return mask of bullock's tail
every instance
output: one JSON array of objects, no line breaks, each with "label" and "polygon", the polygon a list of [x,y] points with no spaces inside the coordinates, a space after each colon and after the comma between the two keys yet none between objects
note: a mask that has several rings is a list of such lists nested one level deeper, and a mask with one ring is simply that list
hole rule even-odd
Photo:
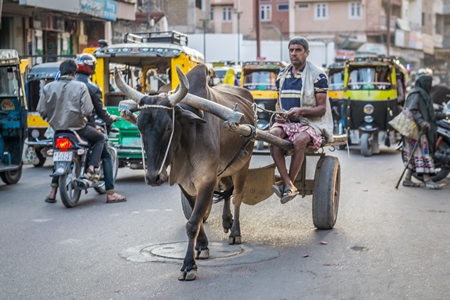
[{"label": "bullock's tail", "polygon": [[215,190],[214,193],[214,199],[213,203],[215,204],[221,201],[229,198],[232,196],[234,189],[234,185],[231,186],[231,187],[226,190]]}]

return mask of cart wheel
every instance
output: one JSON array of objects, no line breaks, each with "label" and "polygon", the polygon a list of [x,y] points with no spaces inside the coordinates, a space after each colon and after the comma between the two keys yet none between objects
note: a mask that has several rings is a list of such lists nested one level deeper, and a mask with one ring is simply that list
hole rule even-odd
[{"label": "cart wheel", "polygon": [[318,161],[315,174],[315,184],[313,193],[312,206],[313,222],[316,228],[321,229],[332,229],[334,226],[337,218],[339,202],[340,188],[340,165],[338,160],[336,157],[328,156],[323,156]]},{"label": "cart wheel", "polygon": [[[187,220],[191,217],[192,211],[188,200],[183,193],[182,191],[181,193],[181,200],[182,208],[184,215]],[[214,199],[211,199],[211,201],[203,218],[203,222],[206,222],[208,218],[212,207],[213,202],[212,200]]]},{"label": "cart wheel", "polygon": [[370,157],[372,154],[372,145],[370,139],[370,134],[366,133],[365,133],[363,134],[362,134],[360,142],[361,150],[361,154],[365,156],[366,157]]}]

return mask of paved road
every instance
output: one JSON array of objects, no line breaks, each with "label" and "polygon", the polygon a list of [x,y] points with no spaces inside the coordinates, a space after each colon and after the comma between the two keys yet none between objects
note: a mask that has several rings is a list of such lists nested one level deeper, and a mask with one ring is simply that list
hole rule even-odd
[{"label": "paved road", "polygon": [[[129,199],[127,203],[105,204],[105,195],[97,195],[92,191],[83,196],[79,206],[67,210],[59,200],[56,204],[45,203],[44,198],[48,192],[51,167],[47,162],[44,168],[25,167],[22,181],[10,187],[0,183],[0,299],[450,299],[450,263],[450,178],[446,178],[447,186],[437,192],[420,189],[394,188],[402,170],[399,153],[392,149],[383,149],[381,154],[368,158],[361,157],[357,150],[335,152],[330,154],[339,157],[342,171],[341,195],[338,222],[333,230],[319,231],[314,228],[311,215],[311,197],[299,197],[283,206],[274,196],[254,206],[243,205],[241,219],[244,251],[249,259],[239,261],[234,256],[199,263],[198,279],[193,282],[178,282],[177,278],[181,262],[156,262],[143,258],[153,246],[186,242],[184,226],[185,222],[180,203],[180,194],[177,187],[149,187],[144,184],[142,172],[120,168],[116,190],[126,194]],[[213,209],[206,225],[206,230],[213,249],[224,250],[227,237],[221,227],[221,204],[216,204]],[[271,161],[265,157],[257,159]]]}]

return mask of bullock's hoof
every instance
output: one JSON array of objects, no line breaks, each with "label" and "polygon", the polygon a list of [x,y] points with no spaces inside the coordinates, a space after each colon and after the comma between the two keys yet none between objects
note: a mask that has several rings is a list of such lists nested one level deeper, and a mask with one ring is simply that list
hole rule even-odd
[{"label": "bullock's hoof", "polygon": [[185,277],[185,281],[191,281],[196,279],[197,271],[196,269],[193,269],[187,272]]},{"label": "bullock's hoof", "polygon": [[186,272],[184,271],[180,271],[180,273],[178,279],[180,281],[184,281],[186,276]]},{"label": "bullock's hoof", "polygon": [[228,240],[228,244],[230,245],[237,244],[241,244],[241,237],[239,236],[235,237],[229,237]]},{"label": "bullock's hoof", "polygon": [[197,251],[197,256],[196,254],[197,259],[208,259],[209,257],[209,249],[205,249],[203,250]]}]

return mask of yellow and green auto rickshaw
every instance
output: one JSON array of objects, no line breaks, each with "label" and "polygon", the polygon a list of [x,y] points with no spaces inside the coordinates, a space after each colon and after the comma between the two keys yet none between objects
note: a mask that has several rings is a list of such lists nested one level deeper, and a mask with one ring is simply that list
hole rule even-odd
[{"label": "yellow and green auto rickshaw", "polygon": [[[86,49],[85,52],[91,52],[96,57],[97,61],[95,72],[92,77],[92,81],[102,89],[104,103],[109,113],[119,115],[118,106],[119,102],[127,98],[125,94],[120,91],[115,84],[113,74],[115,67],[121,73],[127,84],[146,94],[155,94],[163,91],[167,92],[176,88],[180,84],[176,71],[177,65],[185,74],[199,63],[204,63],[204,56],[195,49],[188,47],[188,36],[175,30],[166,32],[126,33],[124,37],[124,43],[109,45],[104,41],[99,41],[101,47],[94,49]],[[141,142],[137,126],[119,117],[119,121],[114,123],[108,139],[118,151],[119,167],[128,167],[132,169],[143,169]]]},{"label": "yellow and green auto rickshaw", "polygon": [[399,113],[399,103],[403,100],[402,96],[405,90],[405,84],[407,77],[407,71],[396,58],[383,56],[363,56],[352,58],[346,61],[344,67],[344,75],[342,99],[335,101],[333,110],[338,113],[338,124],[342,124],[342,127],[349,137],[348,144],[359,144],[361,149],[361,154],[368,156],[380,152],[379,146],[380,140],[388,147],[393,144],[398,140],[398,136],[388,122]]},{"label": "yellow and green auto rickshaw", "polygon": [[[272,114],[266,111],[275,111],[275,107],[278,97],[278,93],[276,87],[276,80],[280,70],[288,66],[287,63],[280,61],[248,61],[243,63],[242,68],[240,82],[240,86],[247,89],[252,95],[257,105],[261,108],[256,110],[257,120],[257,127],[262,130],[268,130],[270,126],[270,121]],[[264,144],[262,140],[256,142],[257,150],[263,150]]]},{"label": "yellow and green auto rickshaw", "polygon": [[335,62],[327,67],[327,74],[329,82],[328,93],[330,104],[332,110],[334,125],[334,134],[339,135],[343,134],[344,130],[343,123],[340,117],[341,112],[339,111],[341,106],[340,105],[344,92],[344,62]]}]

